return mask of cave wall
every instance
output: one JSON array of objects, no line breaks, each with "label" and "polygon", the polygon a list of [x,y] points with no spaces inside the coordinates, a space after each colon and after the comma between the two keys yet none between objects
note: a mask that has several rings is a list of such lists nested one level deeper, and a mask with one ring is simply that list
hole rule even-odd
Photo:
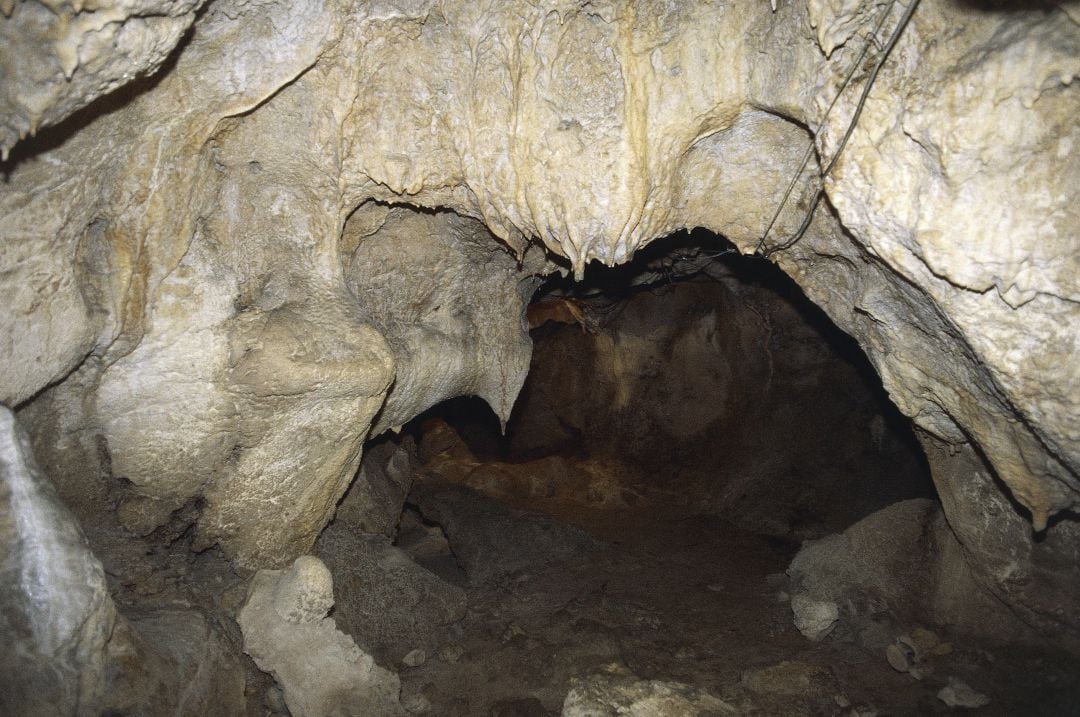
[{"label": "cave wall", "polygon": [[[847,91],[827,119],[826,108],[881,12],[891,8],[883,33],[897,25],[900,5],[836,2],[652,3],[246,2],[223,0],[206,5],[40,3],[30,0],[2,6],[0,54],[4,164],[0,290],[9,299],[0,346],[0,401],[22,407],[42,459],[69,499],[108,492],[112,475],[126,479],[121,513],[132,530],[146,531],[187,500],[204,500],[200,530],[246,564],[278,564],[307,549],[355,470],[361,445],[401,366],[386,328],[362,313],[342,269],[343,228],[356,208],[371,200],[443,209],[482,222],[515,253],[535,238],[580,272],[590,259],[620,263],[646,242],[682,227],[707,226],[748,252],[757,247],[814,130],[820,153],[832,157],[858,96]],[[1078,177],[1075,75],[1080,71],[1080,27],[1070,5],[1050,3],[1028,11],[955,0],[921,4],[880,73],[841,161],[825,183],[826,198],[803,240],[774,258],[866,350],[896,404],[929,434],[951,446],[973,444],[1037,528],[1078,503],[1080,372],[1076,369]],[[1041,577],[1027,556],[1003,577],[976,546],[1004,529],[986,519],[972,532],[964,515],[984,515],[971,472],[935,470],[941,493],[965,496],[946,509],[982,584],[1003,599],[1032,607]],[[769,247],[794,233],[811,187],[802,181],[769,236]],[[509,400],[519,374],[493,388],[465,379],[444,382]],[[508,286],[554,268],[496,266],[488,271],[522,271]],[[1067,513],[1049,528],[1073,540],[1075,520]],[[1005,544],[1032,544],[1031,531],[1009,531]],[[485,310],[518,321],[520,305]],[[1080,587],[1075,564],[1062,579]]]}]

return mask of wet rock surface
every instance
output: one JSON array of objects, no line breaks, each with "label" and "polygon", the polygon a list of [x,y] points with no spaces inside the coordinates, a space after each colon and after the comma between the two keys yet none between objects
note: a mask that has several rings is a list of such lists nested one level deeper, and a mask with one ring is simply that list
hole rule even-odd
[{"label": "wet rock surface", "polygon": [[[201,700],[178,680],[222,678],[195,691],[234,705],[235,613],[252,570],[284,567],[311,550],[356,475],[366,441],[449,396],[480,395],[505,422],[530,362],[525,304],[539,277],[626,262],[652,242],[692,226],[712,230],[711,250],[767,254],[864,352],[893,404],[920,429],[942,510],[880,509],[911,492],[890,493],[888,433],[866,412],[812,408],[786,414],[747,387],[777,386],[812,402],[837,386],[801,352],[776,350],[774,312],[735,321],[731,297],[690,302],[611,332],[578,308],[576,334],[557,351],[590,367],[552,400],[521,449],[558,445],[560,454],[490,465],[452,455],[435,472],[516,504],[502,509],[462,492],[417,497],[422,521],[442,521],[442,534],[408,540],[407,553],[465,591],[470,607],[519,584],[540,603],[597,605],[592,584],[574,582],[615,563],[655,537],[583,538],[580,516],[617,506],[649,525],[657,496],[695,494],[674,516],[722,515],[732,528],[808,545],[789,586],[769,585],[769,609],[803,617],[818,646],[769,655],[768,664],[826,662],[817,651],[850,644],[872,653],[878,693],[832,696],[836,708],[864,716],[878,709],[925,713],[991,698],[984,710],[1069,712],[1053,685],[1027,703],[1028,687],[978,655],[926,657],[913,623],[927,620],[954,646],[990,637],[1017,646],[1001,663],[1041,686],[1064,664],[1058,648],[1080,654],[1080,400],[1079,152],[1080,15],[1072,2],[562,2],[186,0],[0,0],[0,399],[31,432],[34,453],[74,518],[36,495],[41,521],[25,521],[22,507],[1,516],[5,574],[4,621],[38,676],[9,691],[35,704],[52,689],[65,709],[101,692],[103,643],[119,661],[116,711],[147,701]],[[849,483],[824,491],[820,476],[852,477],[844,463],[866,447],[782,461],[787,446],[830,432],[867,434],[880,460],[864,494]],[[388,540],[408,482],[373,463],[344,513]],[[733,458],[727,481],[686,469],[637,445],[649,433]],[[648,634],[661,614],[648,580],[616,608],[615,634]],[[660,488],[650,493],[608,464],[566,455],[601,423],[614,453]],[[653,380],[656,367],[686,356],[710,373],[713,402],[681,407],[702,383]],[[648,665],[646,646],[618,645],[639,681],[686,682],[670,664]],[[528,648],[544,630],[524,606],[491,635]],[[280,713],[286,697],[250,666],[248,700]],[[506,710],[559,710],[560,699],[509,692],[496,699]],[[414,679],[404,702],[415,714],[452,708]],[[725,340],[750,361],[734,371],[701,358]],[[629,419],[620,410],[630,398],[662,406],[665,392],[678,409]],[[747,566],[725,565],[726,574],[707,574],[706,595],[723,595]],[[407,670],[420,677],[442,654],[468,665],[470,652],[445,645]],[[889,678],[941,689],[924,703],[891,691]],[[707,661],[690,635],[653,653]],[[689,574],[642,559],[662,585],[687,583]],[[760,442],[739,423],[771,417],[779,433]],[[821,701],[759,708],[788,713],[834,709]],[[586,396],[600,402],[576,417],[561,407]],[[25,587],[66,584],[35,605]],[[597,654],[610,653],[613,637],[585,632]],[[706,691],[739,706],[740,692],[705,683]],[[592,674],[588,655],[561,674]],[[292,617],[321,608],[303,598]]]},{"label": "wet rock surface", "polygon": [[[2,163],[0,292],[11,301],[0,334],[0,401],[24,407],[38,449],[79,518],[117,509],[128,530],[146,536],[183,509],[197,512],[198,548],[217,545],[246,568],[281,566],[309,550],[354,475],[367,431],[396,426],[435,401],[464,392],[483,395],[505,419],[529,359],[521,309],[536,275],[627,261],[648,243],[687,227],[708,227],[743,252],[766,251],[863,348],[898,408],[945,447],[979,452],[990,472],[980,490],[953,490],[944,512],[967,532],[960,538],[977,584],[1048,633],[1080,641],[1080,618],[1058,598],[1077,592],[1075,528],[1080,486],[1076,347],[1078,132],[1075,117],[1080,31],[1070,4],[941,3],[918,6],[905,25],[902,6],[811,2],[588,4],[429,2],[79,2],[30,0],[0,3],[0,147],[14,153]],[[1036,547],[1018,520],[977,521],[990,505],[1060,535]],[[125,494],[117,507],[93,499],[104,484]],[[804,211],[820,185],[824,201],[811,221]],[[809,171],[792,184],[808,147]],[[1014,561],[1021,578],[997,578]]]}]

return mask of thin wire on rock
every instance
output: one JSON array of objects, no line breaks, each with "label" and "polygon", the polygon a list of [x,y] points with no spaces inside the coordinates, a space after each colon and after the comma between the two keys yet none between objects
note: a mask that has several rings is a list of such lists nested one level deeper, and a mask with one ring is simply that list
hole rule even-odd
[{"label": "thin wire on rock", "polygon": [[[870,91],[879,73],[913,14],[920,0],[911,0],[889,38],[867,80],[850,121],[833,157],[819,177],[819,184],[804,218],[796,232],[786,241],[774,247],[766,247],[767,238],[809,162],[816,145],[816,137],[810,142],[801,164],[784,194],[755,251],[766,258],[791,247],[802,238],[811,223],[817,207],[824,193],[825,181],[837,163],[858,122]],[[844,94],[875,40],[886,19],[892,12],[898,0],[891,0],[869,36],[859,56],[853,64],[822,118],[821,127],[825,127],[830,114],[840,97]]]}]

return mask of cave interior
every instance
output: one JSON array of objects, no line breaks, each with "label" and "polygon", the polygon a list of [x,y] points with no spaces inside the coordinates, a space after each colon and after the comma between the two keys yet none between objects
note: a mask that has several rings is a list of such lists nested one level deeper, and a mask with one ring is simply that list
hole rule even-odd
[{"label": "cave interior", "polygon": [[0,9],[0,513],[0,716],[198,715],[264,717],[666,717],[732,715],[1080,715],[1080,83],[1080,12],[1075,1],[938,0],[709,2],[374,0],[5,0]]}]

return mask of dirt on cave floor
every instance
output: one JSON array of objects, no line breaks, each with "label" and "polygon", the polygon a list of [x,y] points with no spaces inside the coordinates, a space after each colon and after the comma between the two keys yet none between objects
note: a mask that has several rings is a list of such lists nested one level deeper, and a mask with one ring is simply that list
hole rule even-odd
[{"label": "dirt on cave floor", "polygon": [[[445,717],[536,717],[559,714],[569,691],[595,674],[621,687],[648,680],[685,684],[724,701],[735,715],[925,715],[954,713],[937,694],[956,679],[989,698],[987,706],[958,711],[978,715],[1080,715],[1080,662],[1061,654],[977,643],[935,625],[896,624],[886,617],[857,634],[842,621],[822,642],[811,642],[794,627],[785,572],[798,546],[665,501],[662,494],[636,496],[636,505],[614,509],[591,506],[588,491],[557,492],[552,498],[521,490],[479,492],[446,476],[526,474],[526,466],[483,463],[464,453],[450,451],[442,464],[427,463],[417,473],[393,543],[422,567],[465,591],[465,617],[439,629],[421,664],[378,658],[401,677],[402,703],[417,713]],[[215,549],[195,554],[178,526],[176,536],[154,535],[158,549],[119,530],[93,534],[119,604],[129,613],[148,606],[199,606],[208,614],[232,617],[244,600],[247,583]],[[921,681],[891,668],[880,646],[920,628],[934,632],[941,644],[918,665],[925,674]],[[249,715],[284,717],[288,714],[270,677],[245,657]],[[620,481],[597,476],[602,466],[570,460],[552,463],[568,471],[564,485],[589,484],[605,496]],[[350,600],[335,573],[336,615]],[[219,622],[238,647],[242,638],[233,621]],[[454,495],[453,515],[439,498],[440,490]],[[650,711],[608,711],[594,714],[649,715]],[[353,635],[363,649],[374,651],[361,634]],[[402,655],[414,646],[400,643]]]},{"label": "dirt on cave floor", "polygon": [[[468,607],[464,619],[447,629],[438,650],[417,667],[400,666],[403,704],[430,704],[429,715],[557,716],[574,679],[596,674],[632,679],[682,682],[721,698],[738,714],[787,715],[922,715],[954,712],[937,695],[956,678],[989,698],[989,705],[961,712],[994,715],[1080,715],[1080,673],[1064,661],[1011,649],[988,649],[955,639],[934,625],[901,627],[882,620],[875,639],[888,641],[917,628],[930,629],[941,642],[919,666],[926,675],[919,680],[891,668],[883,651],[867,650],[865,636],[849,634],[841,627],[820,643],[807,640],[794,628],[784,571],[796,551],[793,545],[748,532],[714,517],[687,515],[685,510],[652,505],[634,510],[594,510],[580,503],[546,500],[538,513],[534,501],[506,507],[518,522],[536,520],[546,526],[539,532],[486,530],[479,510],[445,533],[412,506],[404,512],[396,543],[426,568],[466,589]],[[494,561],[523,552],[533,557],[528,565],[510,558],[515,567],[483,581],[469,580],[449,547],[458,541],[503,541],[473,555]],[[560,532],[576,533],[580,527],[596,542],[594,548],[567,555]],[[456,486],[457,496],[489,503],[492,499]],[[553,547],[549,560],[544,557],[548,537]],[[431,492],[420,480],[419,493]]]}]

